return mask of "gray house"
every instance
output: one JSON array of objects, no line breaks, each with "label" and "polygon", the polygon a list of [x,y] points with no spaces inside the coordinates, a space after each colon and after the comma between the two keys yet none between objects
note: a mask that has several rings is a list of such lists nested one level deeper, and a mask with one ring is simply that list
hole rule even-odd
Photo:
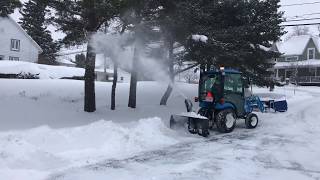
[{"label": "gray house", "polygon": [[276,59],[274,69],[276,78],[282,81],[289,80],[293,83],[297,82],[297,83],[302,85],[305,84],[320,84],[320,38],[315,36],[307,35],[303,35],[299,36],[294,36],[286,41],[280,43],[276,43],[276,46],[273,47],[275,51],[282,53],[281,57]]}]

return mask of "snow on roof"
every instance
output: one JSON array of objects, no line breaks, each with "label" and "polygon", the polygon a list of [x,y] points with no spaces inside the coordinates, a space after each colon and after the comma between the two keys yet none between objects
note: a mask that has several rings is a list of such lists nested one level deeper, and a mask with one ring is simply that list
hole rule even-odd
[{"label": "snow on roof", "polygon": [[192,35],[192,40],[197,41],[195,42],[200,42],[207,43],[208,37],[204,35],[200,35],[196,34],[197,35]]},{"label": "snow on roof", "polygon": [[320,67],[320,60],[314,59],[311,60],[300,61],[290,62],[277,62],[274,67],[277,68],[296,67],[306,67],[311,66],[316,67]]},{"label": "snow on roof", "polygon": [[9,15],[8,18],[17,28],[18,29],[28,38],[26,39],[29,39],[39,51],[39,53],[42,53],[43,51],[41,47],[32,39],[20,25],[11,17]]},{"label": "snow on roof", "polygon": [[75,65],[75,63],[71,62],[72,61],[65,58],[62,58],[58,57],[57,60],[58,63],[71,65]]},{"label": "snow on roof", "polygon": [[[104,69],[102,68],[97,68],[96,67],[95,72],[104,72]],[[106,73],[113,74],[113,69],[110,69],[106,68]]]},{"label": "snow on roof", "polygon": [[[289,39],[286,41],[279,43],[277,43],[277,46],[280,53],[282,53],[287,56],[288,55],[299,55],[303,54],[304,51],[309,41],[312,37],[311,35],[301,35],[299,36],[294,36]],[[316,44],[318,43],[316,42],[315,42]]]},{"label": "snow on roof", "polygon": [[87,48],[87,44],[85,43],[82,45],[74,46],[67,48],[64,47],[63,49],[62,47],[58,53],[59,56],[69,55],[76,54],[86,54]]},{"label": "snow on roof", "polygon": [[320,37],[318,36],[312,36],[312,38],[316,46],[316,47],[320,53]]}]

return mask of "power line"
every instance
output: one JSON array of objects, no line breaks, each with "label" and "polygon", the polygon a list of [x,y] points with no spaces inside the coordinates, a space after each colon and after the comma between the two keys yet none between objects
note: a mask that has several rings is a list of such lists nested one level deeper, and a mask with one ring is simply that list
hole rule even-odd
[{"label": "power line", "polygon": [[279,25],[282,27],[288,27],[301,26],[317,25],[320,25],[320,21],[319,23],[309,23],[295,24],[290,24],[284,25],[286,24],[283,25]]},{"label": "power line", "polygon": [[320,13],[309,13],[307,14],[303,14],[294,16],[284,17],[288,19],[293,19],[300,18],[301,16],[301,18],[305,16],[319,15],[320,15]]},{"label": "power line", "polygon": [[320,18],[306,18],[304,19],[289,20],[284,22],[293,22],[306,21],[315,20],[319,20]]},{"label": "power line", "polygon": [[314,1],[316,2],[304,3],[299,3],[293,4],[281,5],[281,7],[285,7],[298,6],[307,5],[320,4],[320,1]]}]

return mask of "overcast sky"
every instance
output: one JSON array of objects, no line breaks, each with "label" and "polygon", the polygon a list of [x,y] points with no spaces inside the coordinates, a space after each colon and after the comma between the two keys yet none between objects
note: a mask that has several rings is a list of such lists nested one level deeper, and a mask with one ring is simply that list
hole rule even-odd
[{"label": "overcast sky", "polygon": [[[279,10],[285,12],[284,16],[289,19],[293,19],[294,18],[298,19],[313,18],[320,18],[320,7],[320,3],[318,4],[304,5],[288,6],[279,8],[281,9]],[[320,1],[320,0],[281,0],[281,5],[288,5],[306,3],[320,2]],[[54,31],[53,27],[50,27],[50,30],[53,31],[53,37],[54,39],[58,39],[63,37],[63,34],[61,33],[54,32]],[[303,21],[297,22],[290,22],[290,24],[308,23],[312,23],[319,22],[320,24],[320,19],[318,20]],[[311,31],[314,35],[318,35],[320,34],[318,30],[317,26],[310,26]],[[17,22],[20,16],[17,10],[12,16]],[[309,14],[312,13],[319,13],[319,14],[313,15],[306,15],[304,14]],[[292,28],[290,27],[291,28],[286,28],[285,30],[290,32]],[[22,2],[26,2],[28,0],[21,0]],[[299,16],[300,17],[295,17],[295,16]]]},{"label": "overcast sky", "polygon": [[[320,18],[320,3],[318,4],[310,4],[291,6],[284,6],[280,8],[280,11],[282,11],[285,13],[284,16],[289,19],[292,19],[296,17],[294,16],[300,16],[295,19],[301,19]],[[296,4],[307,3],[320,2],[320,0],[281,0],[281,5],[287,5]],[[286,24],[292,24],[311,23],[320,23],[320,19],[318,20],[312,20],[296,22],[289,22]],[[312,25],[314,26],[309,26],[311,31],[314,35],[318,35],[320,34],[316,25]],[[313,13],[317,13],[319,14],[309,15],[304,15],[307,14],[311,14]],[[289,31],[293,28],[286,28],[287,31]]]}]

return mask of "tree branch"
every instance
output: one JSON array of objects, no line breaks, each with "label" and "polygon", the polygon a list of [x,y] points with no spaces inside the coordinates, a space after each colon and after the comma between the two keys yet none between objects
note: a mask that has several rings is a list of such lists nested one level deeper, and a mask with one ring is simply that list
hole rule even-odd
[{"label": "tree branch", "polygon": [[181,73],[193,68],[199,65],[201,63],[197,63],[195,64],[194,64],[184,69],[178,71],[174,73],[174,77],[175,76]]}]

